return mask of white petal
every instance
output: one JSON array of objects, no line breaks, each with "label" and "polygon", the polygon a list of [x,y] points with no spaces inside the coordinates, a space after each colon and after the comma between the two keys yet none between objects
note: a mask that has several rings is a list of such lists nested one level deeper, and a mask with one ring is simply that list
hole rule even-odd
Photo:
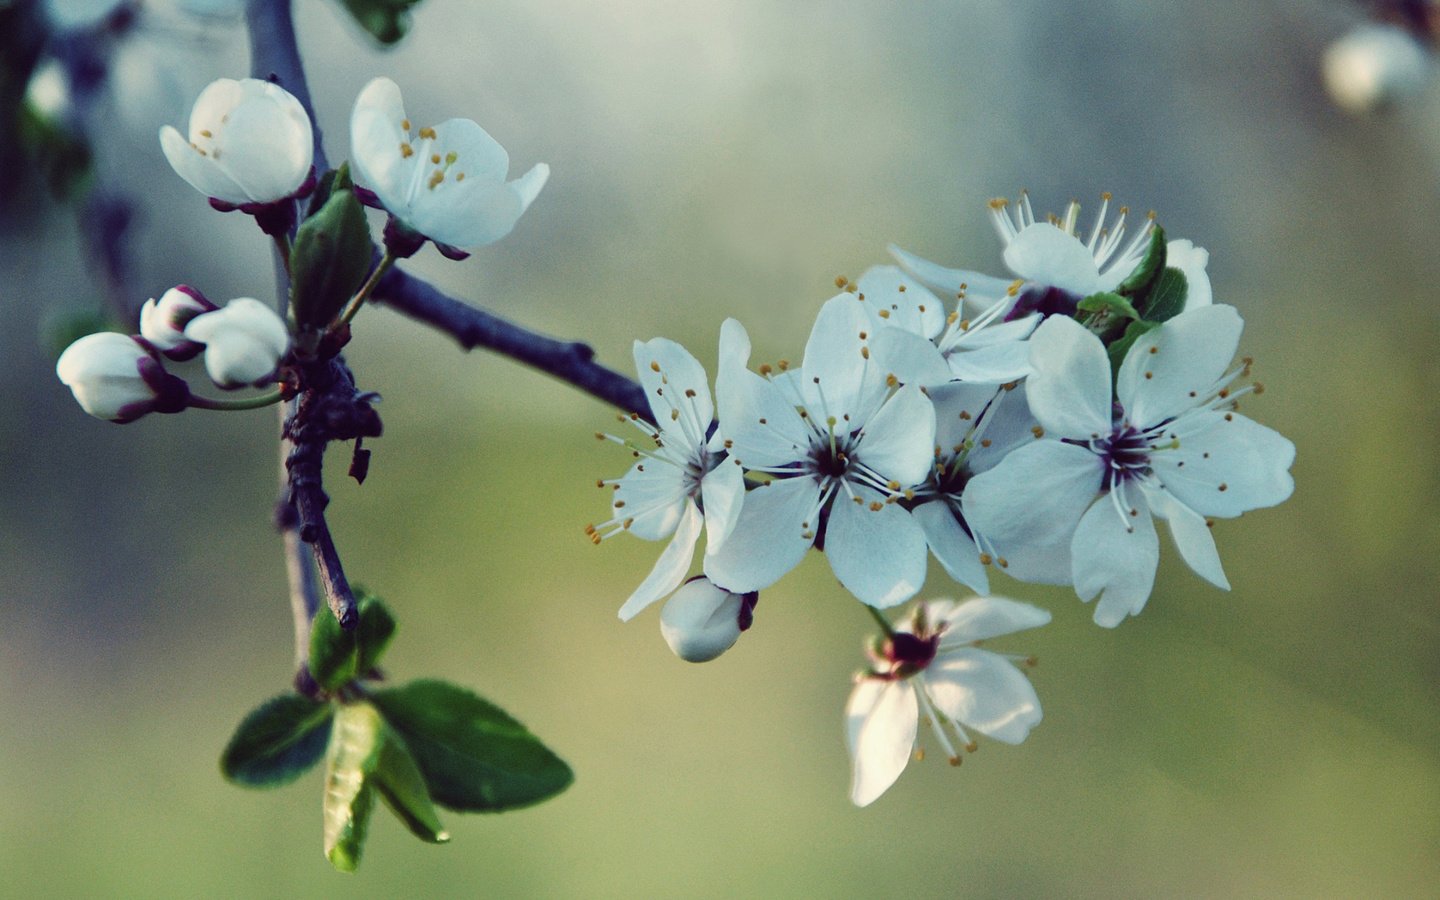
[{"label": "white petal", "polygon": [[[972,473],[977,474],[994,467],[1015,449],[1037,441],[1035,429],[1038,423],[1029,410],[1026,387],[1023,382],[1009,391],[997,391],[993,404],[987,412],[980,440],[972,448],[966,459],[966,466]],[[947,446],[937,435],[937,445]],[[930,392],[933,400],[937,394],[933,388]],[[988,390],[995,390],[993,386],[988,386]]]},{"label": "white petal", "polygon": [[[1104,592],[1094,612],[1094,622],[1104,627],[1115,627],[1128,615],[1135,615],[1143,608],[1152,590],[1158,561],[1158,540],[1148,506],[1136,495],[1122,522],[1121,514],[1107,496],[1096,502],[1081,520],[1072,542],[1074,582],[1077,595],[1087,602]],[[1128,515],[1129,509],[1135,509],[1136,515]]]},{"label": "white petal", "polygon": [[907,765],[914,746],[918,717],[918,702],[908,681],[888,681],[866,678],[857,683],[851,694],[846,707],[847,744],[851,754],[853,767],[851,801],[858,806],[867,806],[887,790],[897,779]]},{"label": "white petal", "polygon": [[521,203],[522,213],[529,208],[547,182],[550,175],[550,167],[544,163],[536,163],[526,174],[515,180],[509,182],[510,188],[515,191]]},{"label": "white petal", "polygon": [[1229,590],[1230,586],[1225,576],[1212,533],[1204,518],[1176,499],[1165,490],[1142,485],[1145,498],[1155,516],[1167,521],[1174,542],[1182,557],[1194,572],[1222,590]]},{"label": "white petal", "polygon": [[694,549],[704,518],[694,503],[688,500],[684,503],[684,510],[671,542],[661,554],[651,572],[627,600],[618,613],[621,621],[628,621],[652,603],[674,591],[687,576],[693,557]]},{"label": "white petal", "polygon": [[[935,443],[946,454],[959,453],[954,448],[966,440],[983,415],[993,415],[1001,409],[1024,408],[1024,415],[1028,419],[1028,409],[1022,401],[1017,408],[999,401],[1001,393],[995,385],[981,385],[958,382],[952,382],[927,388],[927,393],[935,409],[936,427]],[[986,425],[985,437],[990,437],[995,421]],[[972,456],[966,458],[969,463],[979,447],[972,449]]]},{"label": "white petal", "polygon": [[415,192],[408,216],[402,216],[412,228],[435,241],[460,248],[473,249],[493,243],[509,234],[523,211],[519,195],[506,183],[467,177],[459,182],[449,178],[432,187],[426,182]]},{"label": "white petal", "polygon": [[730,452],[748,467],[757,468],[780,466],[805,458],[809,442],[809,430],[794,408],[799,398],[790,396],[775,384],[748,370],[749,342],[744,327],[731,318],[722,325],[720,361],[716,379],[716,402],[721,433],[733,444]]},{"label": "white petal", "polygon": [[811,477],[777,479],[748,493],[733,531],[718,550],[705,556],[705,573],[715,584],[735,593],[742,593],[764,589],[774,583],[796,566],[813,544],[818,515],[819,487]]},{"label": "white petal", "polygon": [[1013,280],[990,276],[976,271],[947,268],[914,255],[892,244],[888,250],[902,267],[934,291],[949,299],[964,291],[967,297],[1000,299],[1005,296]]},{"label": "white petal", "polygon": [[881,325],[872,332],[869,344],[875,363],[888,374],[894,374],[901,383],[928,386],[943,384],[954,380],[949,364],[934,343],[924,337],[903,329]]},{"label": "white petal", "polygon": [[257,202],[270,202],[291,196],[310,173],[313,148],[313,137],[310,122],[297,100],[278,86],[248,78],[243,84],[248,88],[246,97],[228,113],[228,119],[218,133],[212,158],[246,193],[248,199]]},{"label": "white petal", "polygon": [[1085,440],[1111,434],[1111,368],[1105,349],[1100,340],[1073,319],[1059,315],[1049,317],[1039,326],[1029,342],[1032,373],[1027,382],[1027,397],[1032,413],[1051,436]]},{"label": "white petal", "polygon": [[384,206],[392,211],[408,209],[411,189],[420,159],[413,155],[407,158],[401,155],[401,145],[408,142],[409,136],[401,126],[406,118],[400,91],[394,81],[381,77],[368,83],[357,98],[351,120],[351,161],[356,183],[375,192]]},{"label": "white petal", "polygon": [[964,516],[974,530],[1001,546],[1034,544],[1047,545],[1069,539],[1081,517],[1099,492],[1103,476],[1103,464],[1099,457],[1085,448],[1050,440],[1041,440],[1015,450],[997,466],[972,478],[966,486],[962,501]]},{"label": "white petal", "polygon": [[947,365],[953,378],[965,381],[992,384],[1000,384],[1026,377],[1031,372],[1029,343],[1023,341],[1009,341],[950,353],[946,356]]},{"label": "white petal", "polygon": [[967,642],[983,640],[1045,625],[1051,621],[1051,615],[1048,611],[1035,606],[1001,597],[976,597],[956,606],[945,616],[946,626],[944,641]]},{"label": "white petal", "polygon": [[1187,239],[1169,241],[1167,245],[1166,266],[1178,269],[1185,276],[1187,284],[1187,291],[1184,309],[1188,310],[1210,305],[1213,301],[1211,284],[1206,269],[1209,258],[1208,251],[1195,245]]},{"label": "white petal", "polygon": [[898,481],[904,486],[915,485],[926,478],[934,457],[935,417],[933,405],[917,385],[908,385],[895,393],[868,422],[853,454],[858,462],[886,479]]},{"label": "white petal", "polygon": [[238,204],[248,202],[249,198],[241,187],[210,158],[202,155],[196,148],[192,147],[176,129],[168,125],[162,127],[159,134],[162,150],[175,172],[202,194],[230,203]]},{"label": "white petal", "polygon": [[721,590],[704,578],[696,578],[684,585],[662,608],[660,626],[663,637],[676,655],[685,661],[698,663],[713,660],[734,645],[741,633],[738,619],[743,601],[741,596]]},{"label": "white petal", "polygon": [[1093,255],[1080,240],[1048,222],[1039,222],[1025,227],[1009,243],[1004,252],[1005,263],[1013,272],[1025,279],[1086,296],[1101,289],[1101,278]]},{"label": "white petal", "polygon": [[864,603],[877,608],[886,608],[908,600],[920,589],[925,579],[927,558],[925,534],[909,513],[897,504],[885,504],[883,494],[867,488],[855,488],[855,500],[843,493],[837,494],[831,511],[825,539],[825,553],[836,576],[847,589]]},{"label": "white petal", "polygon": [[1011,744],[1021,743],[1043,715],[1032,684],[1009,661],[996,654],[973,648],[962,648],[942,654],[923,674],[925,690],[939,712],[994,739]]},{"label": "white petal", "polygon": [[746,494],[743,471],[735,457],[728,457],[703,476],[701,483],[701,493],[705,516],[707,540],[707,553],[712,553],[722,545],[736,525]]},{"label": "white petal", "polygon": [[979,551],[970,535],[964,530],[946,502],[941,499],[919,504],[912,512],[913,517],[923,530],[929,548],[950,577],[982,594],[989,592],[988,576],[985,567],[979,560]]},{"label": "white petal", "polygon": [[1294,481],[1288,470],[1295,459],[1295,445],[1280,434],[1240,414],[1204,411],[1188,414],[1175,422],[1176,434],[1182,431],[1179,449],[1151,453],[1151,466],[1166,490],[1202,516],[1235,517],[1248,510],[1278,505],[1293,493]]},{"label": "white petal", "polygon": [[1244,325],[1233,306],[1211,305],[1184,312],[1138,339],[1127,353],[1116,379],[1116,393],[1130,421],[1141,427],[1153,426],[1209,400],[1214,388],[1234,357]]},{"label": "white petal", "polygon": [[861,302],[852,294],[843,292],[826,302],[817,316],[805,348],[801,386],[807,410],[821,422],[832,416],[839,421],[861,422],[862,390],[868,368],[880,368],[861,353],[865,342],[860,336],[873,328]]},{"label": "white petal", "polygon": [[686,446],[698,448],[704,445],[706,433],[714,417],[714,410],[707,376],[703,367],[682,345],[664,338],[656,338],[646,342],[635,341],[633,349],[636,369],[655,418],[668,439],[673,439],[672,431],[684,435]]},{"label": "white petal", "polygon": [[629,533],[646,540],[660,540],[674,531],[684,512],[687,499],[681,472],[678,467],[657,459],[648,459],[633,465],[619,481],[612,502],[621,505],[614,506],[613,515],[619,519],[631,518]]},{"label": "white petal", "polygon": [[858,294],[864,297],[866,310],[871,313],[875,324],[901,329],[926,339],[933,339],[943,329],[946,315],[941,301],[926,288],[894,266],[874,266],[867,270],[856,283]]},{"label": "white petal", "polygon": [[1049,545],[1025,544],[1013,545],[1004,549],[1007,565],[1004,569],[1005,573],[1018,581],[1037,584],[1068,585],[1072,583],[1072,569],[1071,542],[1068,538]]}]

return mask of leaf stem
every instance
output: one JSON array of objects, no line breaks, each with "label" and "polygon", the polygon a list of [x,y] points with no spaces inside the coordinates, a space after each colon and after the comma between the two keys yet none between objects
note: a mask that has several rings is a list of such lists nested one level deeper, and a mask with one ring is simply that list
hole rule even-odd
[{"label": "leaf stem", "polygon": [[209,398],[193,394],[189,397],[188,406],[194,408],[223,411],[236,411],[256,409],[276,404],[283,399],[281,391],[277,389],[261,395],[246,398],[230,399]]},{"label": "leaf stem", "polygon": [[865,608],[881,628],[887,638],[895,638],[895,632],[893,628],[886,618],[875,608],[865,603]]},{"label": "leaf stem", "polygon": [[367,279],[350,301],[338,320],[338,325],[348,325],[352,320],[366,300],[373,292],[383,277],[395,263],[396,257],[387,249]]}]

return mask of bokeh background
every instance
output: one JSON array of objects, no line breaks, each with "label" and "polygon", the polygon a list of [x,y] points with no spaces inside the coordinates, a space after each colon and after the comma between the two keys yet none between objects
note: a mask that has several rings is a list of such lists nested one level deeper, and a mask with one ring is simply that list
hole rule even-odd
[{"label": "bokeh background", "polygon": [[[269,525],[277,472],[274,414],[184,414],[118,428],[84,416],[55,378],[47,337],[58,318],[99,304],[71,213],[32,190],[7,203],[0,240],[0,800],[0,873],[13,896],[1296,896],[1432,896],[1440,882],[1440,518],[1437,296],[1440,264],[1440,89],[1366,120],[1338,113],[1318,86],[1319,53],[1357,18],[1347,3],[956,0],[906,3],[737,0],[425,0],[399,48],[380,51],[330,2],[299,0],[297,21],[332,159],[345,155],[350,103],[376,73],[399,80],[415,120],[473,116],[509,148],[516,171],[547,160],[554,177],[511,237],[457,265],[428,250],[406,265],[456,294],[546,333],[590,339],[605,363],[627,369],[632,339],[672,336],[713,368],[720,322],[741,318],[763,358],[796,357],[834,278],[884,261],[890,241],[943,263],[1000,269],[984,201],[1028,187],[1042,209],[1109,192],[1209,250],[1216,298],[1240,308],[1265,392],[1245,409],[1298,444],[1293,499],[1216,527],[1233,592],[1217,592],[1189,573],[1168,546],[1149,608],[1113,632],[1097,628],[1071,593],[998,581],[996,590],[1050,607],[1055,623],[1002,644],[1041,657],[1034,675],[1047,719],[1020,748],[987,743],[957,771],[933,752],[870,809],[851,807],[840,714],[871,623],[817,554],[762,597],[754,629],[716,663],[681,664],[660,640],[654,611],[623,627],[614,613],[661,547],[626,537],[592,548],[581,529],[607,512],[593,480],[620,474],[629,458],[592,438],[612,411],[507,360],[472,352],[383,308],[362,314],[349,358],[363,386],[382,392],[385,429],[363,488],[342,479],[345,447],[331,456],[332,525],[351,576],[389,599],[403,626],[388,663],[395,679],[435,675],[468,685],[513,712],[575,767],[576,785],[550,804],[503,816],[446,816],[453,844],[425,847],[380,813],[358,876],[334,874],[320,852],[320,774],[274,792],[241,791],[220,779],[215,760],[242,714],[289,684],[293,648],[279,543]],[[134,247],[136,302],[183,280],[218,298],[274,295],[268,245],[241,215],[217,215],[167,168],[154,137],[211,78],[247,73],[242,27],[195,33],[148,27],[119,56],[97,171],[143,201]],[[963,593],[935,567],[923,597]]]}]

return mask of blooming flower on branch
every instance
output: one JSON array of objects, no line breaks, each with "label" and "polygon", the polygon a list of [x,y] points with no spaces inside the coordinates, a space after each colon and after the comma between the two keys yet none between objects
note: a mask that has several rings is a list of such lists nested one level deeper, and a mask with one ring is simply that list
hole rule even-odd
[{"label": "blooming flower on branch", "polygon": [[662,338],[633,344],[636,367],[657,425],[652,426],[637,415],[621,416],[655,442],[655,450],[646,449],[615,436],[598,435],[629,447],[639,459],[620,480],[599,483],[614,488],[613,519],[586,529],[594,542],[624,531],[652,541],[674,535],[651,572],[620,609],[620,618],[626,621],[679,586],[689,570],[703,523],[707,534],[707,556],[721,547],[735,524],[745,498],[743,474],[735,458],[726,456],[719,433],[709,434],[714,408],[706,375],[698,361],[678,343]]},{"label": "blooming flower on branch", "polygon": [[185,327],[184,336],[189,340],[205,345],[205,366],[210,377],[218,386],[229,389],[250,385],[260,386],[275,373],[278,364],[288,351],[291,337],[284,322],[268,305],[251,298],[237,298],[229,302],[224,308],[197,316]]},{"label": "blooming flower on branch", "polygon": [[427,237],[449,255],[463,256],[457,249],[472,249],[492,243],[506,236],[546,183],[550,168],[539,163],[518,179],[506,182],[510,159],[504,148],[473,120],[454,118],[435,126],[415,128],[404,109],[399,87],[387,78],[375,78],[358,95],[351,121],[352,164],[356,183],[374,193],[379,203],[401,224],[406,235],[387,228],[387,245],[400,257],[417,251]]},{"label": "blooming flower on branch", "polygon": [[858,675],[846,708],[847,743],[853,764],[851,799],[858,806],[870,805],[898,779],[916,748],[920,717],[929,721],[935,738],[953,766],[961,762],[960,750],[976,750],[967,728],[1005,743],[1019,744],[1042,719],[1040,704],[1031,683],[1014,664],[1022,659],[977,648],[982,640],[1044,625],[1052,618],[1047,611],[999,596],[964,601],[936,600],[918,604],[908,621],[897,627],[871,651],[872,667]]},{"label": "blooming flower on branch", "polygon": [[73,343],[61,354],[56,366],[57,375],[71,390],[84,411],[93,416],[121,424],[130,422],[152,412],[175,413],[185,409],[190,395],[189,388],[183,380],[166,372],[158,353],[144,339],[110,332],[100,332],[83,337]]},{"label": "blooming flower on branch", "polygon": [[154,298],[147,300],[140,311],[140,330],[143,337],[170,359],[178,361],[188,360],[203,350],[203,345],[186,337],[183,330],[196,316],[215,311],[218,307],[197,290],[186,285],[180,285],[166,291],[157,302]]},{"label": "blooming flower on branch", "polygon": [[1228,371],[1244,324],[1232,307],[1215,304],[1183,312],[1136,340],[1118,371],[1112,399],[1110,363],[1101,340],[1069,317],[1047,318],[1031,339],[1032,374],[1027,382],[1028,402],[1045,438],[1011,452],[1000,464],[968,481],[962,501],[965,517],[999,549],[1070,542],[1073,581],[1077,594],[1086,602],[1103,593],[1094,613],[1095,622],[1109,628],[1142,610],[1153,585],[1159,550],[1153,518],[1166,519],[1180,555],[1195,572],[1220,588],[1229,589],[1207,521],[1281,503],[1292,493],[1293,443],[1234,411],[1237,398],[1261,386],[1231,389],[1232,382],[1249,371],[1249,362]]},{"label": "blooming flower on branch", "polygon": [[[1073,314],[1077,301],[1095,293],[1114,291],[1144,260],[1154,216],[1129,241],[1125,240],[1129,210],[1122,206],[1114,218],[1108,220],[1112,195],[1103,193],[1101,207],[1087,236],[1079,232],[1080,204],[1072,200],[1063,215],[1037,221],[1027,193],[1022,192],[1020,202],[1013,207],[1003,197],[990,202],[991,220],[1002,243],[1004,262],[1019,282],[989,276],[976,271],[945,268],[893,246],[891,252],[904,268],[935,290],[948,294],[959,293],[982,310],[1008,298],[1006,318],[1013,321],[1036,315]],[[1211,304],[1211,287],[1206,271],[1208,252],[1183,239],[1166,243],[1166,266],[1180,270],[1187,283],[1185,309]]]},{"label": "blooming flower on branch", "polygon": [[721,432],[731,453],[750,471],[771,478],[749,494],[734,531],[723,547],[706,558],[705,573],[731,592],[747,592],[767,588],[795,566],[812,545],[822,544],[833,571],[844,586],[865,603],[878,607],[892,606],[913,596],[924,582],[927,557],[924,531],[899,502],[905,489],[924,479],[931,463],[935,425],[933,406],[917,384],[900,387],[871,358],[867,342],[873,324],[855,296],[844,292],[826,303],[815,321],[798,375],[762,367],[759,375],[747,369],[751,345],[744,327],[732,319],[722,325],[721,362],[716,391]]},{"label": "blooming flower on branch", "polygon": [[716,658],[734,645],[741,633],[751,626],[758,594],[734,594],[719,588],[702,575],[688,580],[665,604],[660,614],[660,629],[666,642],[677,656],[688,662],[706,662]]},{"label": "blooming flower on branch", "polygon": [[306,193],[313,184],[312,169],[313,135],[310,119],[297,99],[275,83],[249,78],[240,80],[220,79],[207,86],[196,99],[190,118],[187,137],[168,124],[160,129],[160,142],[167,159],[178,174],[214,202],[217,208],[259,212],[258,208]]}]

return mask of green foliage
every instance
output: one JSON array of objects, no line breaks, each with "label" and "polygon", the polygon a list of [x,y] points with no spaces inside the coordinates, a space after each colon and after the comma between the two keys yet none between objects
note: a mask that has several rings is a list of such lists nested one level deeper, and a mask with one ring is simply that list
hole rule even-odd
[{"label": "green foliage", "polygon": [[312,200],[313,213],[299,226],[291,252],[291,307],[301,328],[322,329],[330,323],[362,285],[370,271],[374,257],[374,248],[364,210],[353,192],[346,163],[332,177],[328,176],[319,193],[326,198],[318,208]]},{"label": "green foliage", "polygon": [[228,780],[247,787],[274,787],[292,782],[316,763],[325,753],[329,732],[327,728],[333,713],[332,705],[290,693],[270,699],[247,715],[238,727],[221,756],[221,770]]},{"label": "green foliage", "polygon": [[326,692],[334,692],[357,676],[359,658],[355,630],[347,631],[342,628],[328,606],[322,606],[317,613],[311,627],[309,655],[309,666],[312,677]]},{"label": "green foliage", "polygon": [[499,708],[464,689],[440,681],[426,680],[375,693],[371,698],[391,726],[400,733],[423,774],[431,796],[442,805],[458,811],[499,811],[531,805],[559,793],[573,781],[571,769],[522,725]]},{"label": "green foliage", "polygon": [[1164,322],[1178,314],[1184,309],[1188,293],[1188,280],[1181,270],[1174,268],[1166,268],[1157,280],[1147,299],[1144,317],[1149,321]]},{"label": "green foliage", "polygon": [[129,331],[117,323],[105,310],[97,308],[59,311],[46,317],[42,329],[44,343],[53,358],[57,359],[70,344],[87,335],[103,331]]},{"label": "green foliage", "polygon": [[[1146,253],[1139,265],[1117,288],[1117,292],[1128,297],[1144,296],[1165,267],[1167,249],[1164,229],[1156,223],[1152,228]],[[1143,302],[1136,302],[1136,308],[1143,308]]]},{"label": "green foliage", "polygon": [[341,0],[342,4],[358,24],[383,44],[395,44],[408,32],[410,24],[410,8],[418,4],[421,0]]},{"label": "green foliage", "polygon": [[451,839],[440,822],[422,774],[402,738],[387,726],[382,733],[382,743],[378,763],[374,773],[375,786],[391,811],[420,839],[432,843],[445,843]]},{"label": "green foliage", "polygon": [[1159,326],[1160,323],[1139,319],[1131,322],[1122,336],[1108,347],[1108,353],[1111,365],[1112,381],[1117,376],[1126,354],[1135,341],[1148,332]]},{"label": "green foliage", "polygon": [[1140,315],[1126,298],[1118,294],[1107,292],[1101,292],[1082,299],[1077,305],[1077,311],[1103,314],[1113,318],[1132,319],[1139,319]]},{"label": "green foliage", "polygon": [[370,779],[379,762],[384,723],[374,708],[367,703],[341,705],[336,712],[326,759],[327,764],[323,806],[324,853],[334,867],[341,871],[354,871],[358,866],[374,804],[374,787]]},{"label": "green foliage", "polygon": [[356,589],[362,595],[357,599],[358,622],[355,635],[358,654],[357,672],[362,677],[368,675],[378,664],[398,628],[398,623],[380,598]]}]

